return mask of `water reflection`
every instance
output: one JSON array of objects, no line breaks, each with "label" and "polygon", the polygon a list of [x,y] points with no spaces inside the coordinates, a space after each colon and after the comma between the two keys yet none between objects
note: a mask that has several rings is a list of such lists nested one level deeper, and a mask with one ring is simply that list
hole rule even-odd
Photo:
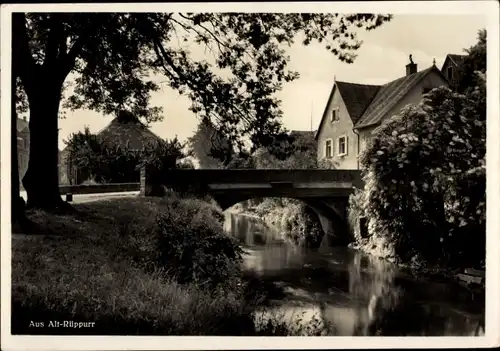
[{"label": "water reflection", "polygon": [[308,250],[286,244],[281,238],[280,230],[265,227],[258,219],[226,212],[225,228],[229,234],[238,239],[247,253],[244,258],[244,268],[259,275],[263,279],[271,282],[282,290],[284,294],[257,314],[260,320],[279,315],[282,320],[292,325],[303,324],[315,319],[327,335],[352,336],[383,335],[484,335],[484,297],[471,296],[470,292],[454,285],[421,281],[405,276],[393,264],[344,248],[321,247],[316,250]]}]

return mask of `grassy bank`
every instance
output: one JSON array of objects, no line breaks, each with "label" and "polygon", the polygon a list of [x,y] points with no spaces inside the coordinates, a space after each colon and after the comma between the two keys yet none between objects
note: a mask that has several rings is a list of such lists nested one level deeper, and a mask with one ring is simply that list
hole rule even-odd
[{"label": "grassy bank", "polygon": [[[257,332],[253,312],[265,294],[254,287],[261,285],[253,279],[249,281],[239,269],[238,253],[222,230],[222,213],[212,202],[196,199],[186,199],[173,195],[166,198],[124,198],[74,205],[75,213],[68,215],[56,215],[33,210],[26,214],[33,224],[30,233],[12,235],[12,334],[121,335],[291,335],[299,332],[285,327],[277,317]],[[52,321],[59,321],[62,325],[54,327]],[[68,327],[63,321],[77,322]]]},{"label": "grassy bank", "polygon": [[[75,205],[76,213],[71,215],[50,215],[44,212],[29,212],[28,216],[38,227],[38,235],[13,234],[12,289],[13,333],[126,334],[200,334],[239,333],[232,326],[251,325],[248,308],[236,288],[223,293],[216,289],[210,290],[201,288],[198,282],[180,284],[177,278],[155,263],[151,255],[156,250],[154,234],[157,228],[160,214],[171,213],[181,216],[189,216],[194,231],[205,225],[217,226],[216,209],[208,203],[199,200],[127,198]],[[67,328],[48,328],[49,320],[66,320],[96,322],[92,328],[75,329]],[[29,326],[31,321],[44,323],[44,327],[34,328]],[[236,275],[227,281],[228,284],[238,284]],[[176,224],[171,217],[170,226],[185,225],[181,221]]]}]

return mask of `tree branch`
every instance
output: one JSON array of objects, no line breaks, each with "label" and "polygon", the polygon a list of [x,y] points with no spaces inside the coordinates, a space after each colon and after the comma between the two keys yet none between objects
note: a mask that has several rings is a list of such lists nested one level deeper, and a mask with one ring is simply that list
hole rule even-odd
[{"label": "tree branch", "polygon": [[46,67],[52,67],[56,66],[60,55],[59,49],[61,46],[61,42],[65,41],[65,35],[62,24],[62,20],[58,14],[50,14],[49,21],[50,22],[49,29],[49,33],[47,41],[43,66]]},{"label": "tree branch", "polygon": [[77,57],[79,56],[83,48],[84,44],[84,35],[79,36],[75,42],[72,46],[67,54],[61,56],[60,62],[62,69],[62,73],[65,78],[71,71],[74,68]]},{"label": "tree branch", "polygon": [[19,77],[23,80],[23,85],[27,92],[31,89],[31,80],[35,72],[36,66],[35,60],[33,59],[29,45],[29,40],[26,27],[26,17],[24,13],[14,13],[12,16],[12,24],[13,28],[12,35],[13,40],[12,41],[12,74]]}]

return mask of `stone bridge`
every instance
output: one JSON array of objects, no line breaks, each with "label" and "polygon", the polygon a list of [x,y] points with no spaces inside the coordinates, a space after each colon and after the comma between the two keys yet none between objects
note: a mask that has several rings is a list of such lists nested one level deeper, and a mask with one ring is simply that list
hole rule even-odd
[{"label": "stone bridge", "polygon": [[347,222],[348,197],[355,189],[363,186],[359,170],[292,169],[288,170],[278,169],[177,169],[165,171],[155,177],[148,174],[143,170],[141,174],[141,194],[147,196],[154,195],[153,188],[164,187],[182,191],[208,194],[216,200],[223,210],[239,202],[253,198],[278,197],[284,197],[298,199],[304,202],[316,212],[320,220],[328,242],[333,245],[342,245],[352,240],[352,236],[348,229]]}]

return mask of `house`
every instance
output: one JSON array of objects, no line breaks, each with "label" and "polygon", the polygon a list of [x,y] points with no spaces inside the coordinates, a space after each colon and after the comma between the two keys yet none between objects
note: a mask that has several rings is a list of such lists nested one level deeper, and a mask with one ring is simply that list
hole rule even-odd
[{"label": "house", "polygon": [[318,143],[318,159],[334,159],[338,169],[359,169],[358,155],[364,149],[371,138],[372,132],[388,118],[396,114],[406,105],[419,102],[423,94],[436,87],[444,85],[448,86],[448,80],[434,64],[430,67],[421,71],[417,71],[417,64],[413,62],[410,54],[410,63],[406,65],[406,75],[383,85],[367,85],[335,81],[315,137]]},{"label": "house", "polygon": [[21,118],[17,118],[17,125],[16,123],[17,131],[17,150],[18,160],[19,178],[22,188],[22,179],[28,167],[29,155],[30,141],[30,137],[29,124],[25,117]]},{"label": "house", "polygon": [[[97,138],[100,142],[102,146],[109,148],[117,148],[126,149],[130,151],[140,151],[148,144],[158,144],[163,141],[160,137],[155,134],[148,128],[136,117],[127,112],[120,112],[117,117],[112,120],[109,124],[97,133]],[[79,174],[76,169],[72,165],[67,147],[60,152],[61,158],[60,184],[78,184],[88,179],[79,179]]]},{"label": "house", "polygon": [[441,72],[445,75],[449,82],[451,86],[457,86],[458,82],[461,71],[461,67],[465,60],[466,56],[467,55],[449,54],[446,57],[442,67]]}]

